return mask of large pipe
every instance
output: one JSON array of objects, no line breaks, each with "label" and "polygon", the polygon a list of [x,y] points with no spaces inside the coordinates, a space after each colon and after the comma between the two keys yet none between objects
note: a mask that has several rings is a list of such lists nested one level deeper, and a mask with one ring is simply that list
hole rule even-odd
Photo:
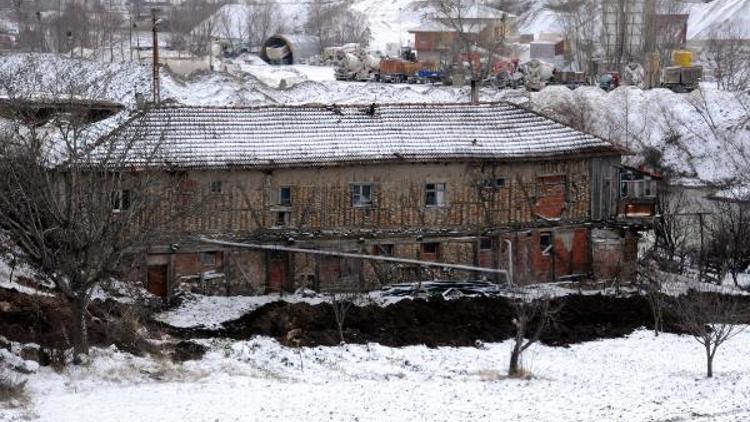
[{"label": "large pipe", "polygon": [[453,264],[430,261],[424,261],[413,259],[361,254],[334,251],[310,249],[292,247],[277,245],[267,245],[233,242],[210,239],[200,236],[199,241],[206,243],[223,246],[254,249],[300,253],[328,256],[379,261],[423,266],[428,267],[448,268],[465,271],[503,274],[508,279],[508,271],[501,269],[486,268],[457,264]]},{"label": "large pipe", "polygon": [[508,239],[504,239],[504,240],[508,246],[508,269],[506,277],[507,277],[509,285],[513,286],[513,245],[512,240]]}]

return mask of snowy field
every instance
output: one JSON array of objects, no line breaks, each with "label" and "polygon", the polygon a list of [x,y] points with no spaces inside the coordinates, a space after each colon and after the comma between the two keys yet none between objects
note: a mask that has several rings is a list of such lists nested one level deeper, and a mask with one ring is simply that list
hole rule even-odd
[{"label": "snowy field", "polygon": [[294,349],[286,348],[265,337],[242,342],[208,341],[212,349],[202,360],[176,365],[163,360],[137,358],[108,349],[96,349],[89,367],[73,367],[58,375],[46,367],[28,381],[32,397],[27,408],[0,412],[0,420],[84,421],[219,421],[260,420],[355,421],[412,420],[448,421],[519,420],[552,421],[670,420],[742,421],[750,419],[750,363],[745,352],[750,348],[750,331],[746,331],[718,350],[715,379],[704,379],[703,355],[699,345],[690,337],[667,335],[656,337],[649,331],[638,331],[626,338],[590,342],[562,349],[536,346],[527,352],[526,365],[534,375],[530,380],[508,379],[504,377],[510,343],[489,344],[482,348],[430,348],[422,347],[390,348],[377,345],[356,345]]}]

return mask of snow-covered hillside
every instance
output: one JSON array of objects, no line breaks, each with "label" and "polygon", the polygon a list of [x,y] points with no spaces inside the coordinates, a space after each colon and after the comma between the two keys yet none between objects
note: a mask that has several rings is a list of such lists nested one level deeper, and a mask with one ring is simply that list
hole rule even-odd
[{"label": "snow-covered hillside", "polygon": [[[720,183],[743,175],[746,171],[750,154],[750,116],[746,110],[750,103],[750,96],[721,91],[705,83],[702,89],[688,94],[677,94],[665,89],[642,90],[632,87],[622,87],[608,93],[594,87],[583,87],[573,91],[561,86],[553,86],[533,95],[533,106],[545,113],[579,125],[584,124],[586,130],[608,139],[615,141],[637,153],[648,148],[662,156],[662,162],[683,175],[685,183]],[[633,157],[637,162],[642,157]]]},{"label": "snow-covered hillside", "polygon": [[721,30],[731,26],[735,27],[738,30],[746,37],[750,38],[750,0],[715,0],[708,3],[695,5],[690,10],[690,16],[688,24],[688,39],[702,39],[709,38],[714,30]]}]

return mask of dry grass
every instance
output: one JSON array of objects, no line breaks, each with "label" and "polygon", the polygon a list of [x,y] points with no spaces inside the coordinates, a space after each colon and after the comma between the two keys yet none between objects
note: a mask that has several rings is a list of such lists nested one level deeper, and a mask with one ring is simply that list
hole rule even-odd
[{"label": "dry grass", "polygon": [[28,392],[26,388],[27,380],[23,379],[9,371],[2,371],[0,374],[0,402],[4,402],[8,403],[12,406],[20,406],[28,402],[29,398]]}]

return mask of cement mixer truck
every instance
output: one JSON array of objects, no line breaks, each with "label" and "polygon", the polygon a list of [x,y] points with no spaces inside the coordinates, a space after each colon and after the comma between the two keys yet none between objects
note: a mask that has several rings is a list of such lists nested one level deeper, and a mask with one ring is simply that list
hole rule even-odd
[{"label": "cement mixer truck", "polygon": [[354,53],[343,51],[337,51],[333,60],[335,77],[337,80],[350,81],[368,81],[372,79],[379,68],[380,63],[380,59],[363,51],[360,50]]}]

